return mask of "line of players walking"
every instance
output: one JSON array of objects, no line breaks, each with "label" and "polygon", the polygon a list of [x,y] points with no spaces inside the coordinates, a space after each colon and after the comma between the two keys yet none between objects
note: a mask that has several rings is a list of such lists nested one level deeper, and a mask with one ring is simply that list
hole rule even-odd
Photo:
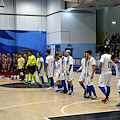
[{"label": "line of players walking", "polygon": [[[9,53],[0,55],[0,75],[4,77],[2,78],[18,79],[18,76],[20,80],[25,82],[26,84],[30,82],[32,84],[36,84],[36,77],[35,72],[37,66],[37,71],[39,79],[39,85],[41,86],[45,86],[50,87],[47,89],[53,89],[54,87],[54,80],[53,78],[55,74],[55,79],[57,84],[57,88],[55,92],[65,93],[64,94],[72,95],[74,94],[73,83],[74,78],[73,77],[73,59],[71,55],[71,51],[66,49],[65,56],[64,56],[63,52],[57,52],[54,58],[51,54],[50,50],[46,50],[46,57],[45,68],[44,65],[44,60],[42,57],[41,52],[38,52],[37,55],[38,56],[37,61],[32,51],[28,51],[28,58],[26,54],[25,53],[23,58],[22,55],[18,54],[13,54],[13,63]],[[110,49],[106,47],[105,50],[105,54],[102,55],[100,61],[99,69],[100,71],[100,75],[99,82],[98,86],[103,93],[104,93],[105,97],[106,98],[101,101],[104,103],[108,102],[110,100],[111,80],[112,74],[112,70],[115,66],[116,68],[117,83],[119,95],[120,93],[120,63],[119,59],[115,56],[111,56],[110,51]],[[89,98],[93,100],[97,98],[96,92],[94,86],[93,87],[96,64],[95,60],[92,56],[92,52],[93,51],[89,50],[84,52],[84,57],[81,61],[81,65],[77,72],[82,71],[79,80],[79,82],[81,86],[84,90],[84,96],[85,98]],[[45,84],[44,79],[44,73],[46,73],[47,81],[47,85]],[[120,103],[116,105],[116,106],[120,106]],[[68,87],[66,84],[67,81]],[[108,89],[106,91],[105,87],[106,88]]]}]

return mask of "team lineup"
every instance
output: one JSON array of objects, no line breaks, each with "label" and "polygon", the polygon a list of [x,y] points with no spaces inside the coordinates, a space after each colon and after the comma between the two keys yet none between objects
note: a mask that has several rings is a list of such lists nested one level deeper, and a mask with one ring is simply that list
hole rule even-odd
[{"label": "team lineup", "polygon": [[[26,84],[30,83],[31,84],[38,84],[41,86],[48,87],[48,89],[55,89],[54,80],[55,78],[57,85],[57,89],[54,91],[70,95],[74,95],[74,90],[73,79],[74,81],[73,72],[73,59],[71,55],[71,51],[66,49],[65,56],[63,52],[58,51],[55,55],[55,57],[52,56],[50,50],[47,50],[45,54],[46,54],[46,60],[44,60],[41,54],[41,52],[37,52],[37,61],[32,51],[28,51],[28,55],[24,53],[23,58],[21,54],[13,54],[13,60],[10,56],[10,53],[4,54],[0,54],[0,74],[4,79],[8,78],[12,80],[16,79],[17,80],[18,79]],[[99,68],[100,74],[98,86],[105,96],[105,99],[102,100],[103,104],[104,103],[108,102],[110,99],[111,86],[112,78],[111,80],[112,74],[112,69],[114,68],[116,69],[117,87],[119,95],[120,95],[120,60],[115,56],[110,54],[110,50],[107,46],[104,51],[105,53],[101,56],[100,61]],[[84,98],[93,100],[97,99],[97,96],[94,85],[94,77],[95,73],[96,65],[95,59],[92,56],[92,52],[93,51],[89,50],[84,52],[84,57],[81,61],[81,65],[79,69],[78,68],[77,73],[81,72],[81,74],[79,79],[79,83],[84,90]],[[37,74],[39,78],[39,83],[36,82],[36,76],[35,72],[37,69]],[[46,74],[47,80],[47,84],[45,84],[44,79],[44,74]],[[116,105],[116,106],[120,107],[120,103]]]}]

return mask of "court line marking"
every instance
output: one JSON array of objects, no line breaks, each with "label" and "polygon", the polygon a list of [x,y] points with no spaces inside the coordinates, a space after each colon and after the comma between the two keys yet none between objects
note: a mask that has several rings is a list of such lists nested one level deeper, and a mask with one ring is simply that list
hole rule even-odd
[{"label": "court line marking", "polygon": [[46,117],[44,117],[44,119],[48,120],[52,120]]},{"label": "court line marking", "polygon": [[[29,103],[16,105],[5,107],[1,107],[0,109],[7,109],[12,108],[25,106],[30,105],[37,104],[46,103],[53,102],[64,101],[68,100],[72,100],[74,99],[72,98],[70,99],[65,99],[57,100],[45,101],[39,102]],[[84,100],[79,98],[79,97],[78,97],[74,98],[75,99],[82,100]]]},{"label": "court line marking", "polygon": [[[63,107],[63,108],[61,109],[61,111],[64,115],[69,116],[70,115],[64,112],[64,109],[72,105],[77,104],[79,103],[82,104],[82,103],[89,103],[89,102],[93,102],[94,103],[94,102],[98,102],[98,101],[100,102],[100,100],[95,100],[95,101],[92,101],[92,100],[91,101],[76,102],[76,103],[69,104]],[[103,111],[103,112],[110,112],[110,111],[112,112],[112,111],[117,111],[120,110],[120,109],[117,109],[117,110]],[[94,113],[100,113],[100,112],[94,112]],[[82,115],[82,114],[76,114],[76,115]],[[90,113],[85,113],[85,114],[90,114]],[[91,113],[92,114],[92,113]],[[71,115],[70,116],[71,116]]]}]

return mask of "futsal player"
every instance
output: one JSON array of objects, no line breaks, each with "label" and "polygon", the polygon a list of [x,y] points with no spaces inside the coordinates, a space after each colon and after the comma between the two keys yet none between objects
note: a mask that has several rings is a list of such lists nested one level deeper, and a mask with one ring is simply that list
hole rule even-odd
[{"label": "futsal player", "polygon": [[17,69],[20,75],[21,81],[25,80],[24,79],[24,57],[23,59],[22,55],[18,54],[20,55],[17,57],[19,57],[18,61],[18,65]]},{"label": "futsal player", "polygon": [[2,54],[0,52],[0,76],[4,75],[2,73]]},{"label": "futsal player", "polygon": [[[92,52],[93,51],[89,50],[88,49],[85,61],[85,66],[87,67],[86,70],[86,79],[87,89],[87,93],[89,93],[89,95],[87,94],[86,93],[85,98],[87,98],[96,99],[97,97],[94,86],[93,85],[94,80],[95,68],[95,64],[96,66],[95,60],[92,56]],[[93,97],[92,95],[93,92]]]},{"label": "futsal player", "polygon": [[[116,73],[117,83],[117,89],[120,97],[120,61],[117,56],[113,55],[112,56],[111,58],[112,60],[115,64]],[[115,106],[120,107],[120,103],[119,103]]]},{"label": "futsal player", "polygon": [[67,92],[66,79],[66,64],[67,58],[65,57],[63,52],[59,52],[59,55],[61,59],[61,69],[62,75],[61,79],[62,85],[62,91],[59,92],[62,93],[66,94],[68,91]]},{"label": "futsal player", "polygon": [[5,54],[2,54],[2,74],[4,79],[4,72],[6,68],[5,59]]},{"label": "futsal player", "polygon": [[16,54],[14,52],[13,57],[13,63],[12,72],[11,79],[13,80],[15,77],[17,80],[17,63],[18,65],[17,61],[18,59]]},{"label": "futsal player", "polygon": [[68,95],[73,95],[74,93],[73,89],[73,85],[72,81],[74,80],[73,77],[73,59],[71,55],[71,51],[70,50],[66,50],[65,55],[67,57],[66,66],[66,79],[68,83]]},{"label": "futsal player", "polygon": [[[100,89],[104,94],[105,95],[105,99],[101,101],[105,103],[109,101],[110,99],[110,92],[111,88],[110,90],[112,79],[111,81],[112,74],[112,70],[111,72],[113,65],[111,58],[110,49],[111,48],[106,47],[104,51],[105,51],[105,54],[102,55],[100,61],[99,70],[100,70],[99,85],[98,85]],[[105,88],[105,86],[107,88],[107,92]]]},{"label": "futsal player", "polygon": [[38,55],[37,61],[38,73],[39,79],[39,83],[40,85],[44,85],[44,77],[43,79],[44,73],[44,60],[41,55],[41,52],[37,52],[37,57]]},{"label": "futsal player", "polygon": [[57,85],[58,88],[54,91],[56,92],[60,92],[62,89],[61,76],[62,78],[62,73],[61,69],[62,71],[61,60],[58,52],[55,56],[55,61],[54,59],[56,68],[55,71],[55,78]]},{"label": "futsal player", "polygon": [[[26,78],[26,83],[28,82],[29,76],[29,72],[31,74],[30,78],[31,84],[37,83],[36,82],[36,77],[35,73],[36,65],[36,60],[35,56],[34,56],[32,51],[30,50],[28,53],[28,57],[29,55],[28,59],[27,66],[26,64],[28,72]],[[33,79],[35,81],[32,81],[32,77]]]},{"label": "futsal player", "polygon": [[27,54],[24,54],[24,77],[26,80],[27,68],[26,67],[28,59]]},{"label": "futsal player", "polygon": [[11,78],[11,68],[12,58],[10,57],[10,53],[7,53],[6,63],[7,67],[6,77]]},{"label": "futsal player", "polygon": [[85,57],[87,56],[87,52],[84,52],[84,57],[81,61],[81,65],[79,69],[78,68],[77,73],[81,71],[82,70],[79,80],[79,83],[84,90],[84,95],[86,95],[87,89],[84,84],[85,83],[86,85],[85,72],[86,69],[85,64]]},{"label": "futsal player", "polygon": [[[46,66],[45,66],[45,72],[46,72],[46,75],[48,79],[48,85],[49,85],[49,82],[50,82],[50,87],[48,89],[51,89],[54,88],[54,79],[53,78],[54,77],[54,57],[52,55],[50,55],[50,50],[48,50],[46,51],[46,55],[47,57],[46,57]],[[50,80],[50,81],[49,81]]]}]

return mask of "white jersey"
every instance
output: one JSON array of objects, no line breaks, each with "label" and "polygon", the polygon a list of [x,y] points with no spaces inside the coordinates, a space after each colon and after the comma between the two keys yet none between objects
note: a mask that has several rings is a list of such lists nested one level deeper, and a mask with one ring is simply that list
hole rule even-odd
[{"label": "white jersey", "polygon": [[92,75],[93,67],[94,66],[96,65],[95,60],[93,57],[90,57],[87,61],[87,68],[86,66],[87,74],[86,73],[87,77],[90,77]]},{"label": "white jersey", "polygon": [[42,67],[40,71],[39,76],[44,76],[44,59],[41,57],[39,60],[38,66],[38,70],[39,70],[41,65],[42,65]]},{"label": "white jersey", "polygon": [[81,65],[79,69],[80,70],[82,70],[81,76],[82,74],[84,77],[86,68],[85,65],[85,59],[84,57],[81,61]]},{"label": "white jersey", "polygon": [[[69,74],[73,74],[73,59],[70,55],[67,59],[66,64],[66,73],[70,72],[69,73]],[[69,70],[71,64],[72,66],[72,67],[70,71]]]},{"label": "white jersey", "polygon": [[103,74],[112,73],[111,68],[112,70],[112,65],[113,63],[111,59],[111,55],[109,54],[104,54],[101,56],[100,63],[102,63],[102,70],[101,74]]},{"label": "white jersey", "polygon": [[115,63],[116,71],[116,75],[117,79],[120,79],[120,60],[116,65]]},{"label": "white jersey", "polygon": [[46,57],[46,64],[48,64],[47,71],[48,69],[48,78],[50,78],[54,76],[54,57],[50,55]]}]

